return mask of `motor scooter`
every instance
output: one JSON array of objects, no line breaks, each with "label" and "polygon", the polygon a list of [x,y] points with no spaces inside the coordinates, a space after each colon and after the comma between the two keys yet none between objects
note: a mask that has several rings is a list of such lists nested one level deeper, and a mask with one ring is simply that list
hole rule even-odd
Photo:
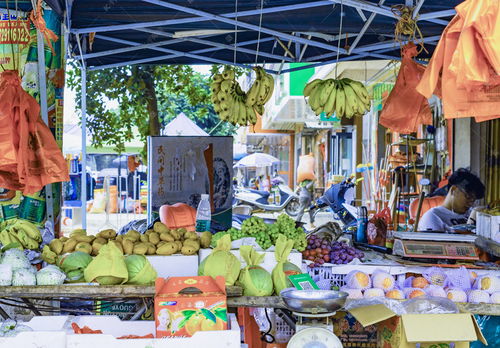
[{"label": "motor scooter", "polygon": [[265,211],[272,212],[284,210],[289,216],[296,216],[299,212],[300,205],[298,195],[287,186],[281,177],[276,177],[271,179],[271,188],[270,192],[241,187],[235,188],[235,193],[233,203],[233,207],[241,205],[250,206],[254,210],[260,209]]},{"label": "motor scooter", "polygon": [[349,179],[337,184],[332,184],[324,193],[324,194],[313,203],[310,208],[313,212],[313,220],[317,213],[323,208],[328,207],[332,210],[335,218],[343,223],[345,231],[354,226],[356,226],[357,220],[353,212],[355,212],[357,208],[351,205],[354,201],[355,197],[355,184],[350,177]]}]

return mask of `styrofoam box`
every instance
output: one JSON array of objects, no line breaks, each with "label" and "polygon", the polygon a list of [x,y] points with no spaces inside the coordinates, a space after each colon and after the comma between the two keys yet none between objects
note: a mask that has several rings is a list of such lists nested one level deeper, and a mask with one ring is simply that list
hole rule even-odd
[{"label": "styrofoam box", "polygon": [[[275,257],[274,251],[270,252],[258,252],[265,254],[263,262],[259,265],[269,272],[272,272],[277,263]],[[291,252],[288,257],[288,261],[296,265],[301,269],[302,261],[302,254],[299,252]],[[211,253],[213,249],[199,249],[199,264]],[[239,250],[231,250],[231,254],[232,253],[240,260],[242,264],[242,268],[247,266],[240,254]]]},{"label": "styrofoam box", "polygon": [[[40,329],[45,331],[20,332],[17,336],[0,338],[0,347],[69,348],[93,347],[120,348],[184,348],[200,346],[207,348],[217,348],[221,347],[234,348],[240,348],[240,328],[234,314],[229,314],[230,330],[218,331],[199,331],[189,338],[136,339],[116,339],[116,337],[127,335],[140,335],[155,334],[155,321],[121,321],[117,316],[83,316],[79,317],[53,316],[37,317],[25,324],[36,330]],[[93,329],[101,329],[104,334],[73,334],[69,326],[71,322],[75,322],[81,327],[85,325]]]},{"label": "styrofoam box", "polygon": [[491,215],[483,212],[477,211],[476,233],[480,236],[491,239],[497,242],[500,242],[500,216]]},{"label": "styrofoam box", "polygon": [[173,254],[175,255],[163,256],[157,255],[151,256],[146,256],[149,261],[158,273],[158,277],[165,278],[169,277],[190,276],[198,276],[198,255],[189,255]]}]

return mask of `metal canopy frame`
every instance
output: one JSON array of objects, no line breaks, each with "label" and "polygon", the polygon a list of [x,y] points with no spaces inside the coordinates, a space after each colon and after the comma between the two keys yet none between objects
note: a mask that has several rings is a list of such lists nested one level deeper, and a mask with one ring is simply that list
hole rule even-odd
[{"label": "metal canopy frame", "polygon": [[[142,3],[177,12],[180,18],[120,24],[101,25],[82,28],[68,28],[71,34],[82,38],[91,33],[95,33],[94,40],[101,42],[107,41],[114,44],[106,49],[93,52],[84,51],[74,57],[87,62],[87,71],[139,64],[177,64],[175,58],[186,58],[201,64],[227,64],[250,68],[250,62],[231,61],[228,53],[235,50],[241,55],[246,54],[246,58],[255,56],[256,63],[277,63],[311,63],[306,65],[277,71],[268,69],[269,73],[280,74],[332,63],[338,60],[343,61],[365,59],[380,59],[399,60],[399,45],[392,40],[374,43],[366,42],[368,32],[372,35],[377,30],[373,28],[373,21],[379,16],[396,20],[398,16],[385,4],[394,0],[379,0],[375,2],[363,0],[332,0],[301,2],[279,6],[259,7],[253,9],[215,14],[192,7],[183,6],[173,1],[159,0],[140,0]],[[348,9],[364,22],[357,33],[337,35],[318,31],[302,31],[286,32],[274,29],[266,24],[265,20],[257,25],[247,20],[251,16],[262,16],[268,14],[281,14],[291,11],[315,9],[325,7],[331,8],[342,4],[345,15]],[[420,13],[427,0],[406,0],[405,4],[414,6],[413,16],[417,21],[430,23],[435,26],[446,26],[456,11],[452,8],[432,12]],[[240,32],[247,33],[259,33],[259,39],[246,40],[228,43],[221,42],[221,35],[233,35]],[[122,54],[130,54],[136,58],[110,63],[105,63],[107,57],[110,61]],[[439,40],[440,35],[431,35],[422,39],[426,44],[433,45]],[[201,29],[196,25],[209,22],[220,25],[219,29]],[[136,35],[147,34],[148,42],[140,42],[124,33]],[[340,47],[338,40],[344,40],[355,38],[350,47]],[[192,34],[187,30],[176,32],[175,26],[193,27]],[[105,58],[101,64],[88,64],[88,59]],[[313,48],[322,53],[317,55],[305,53]],[[225,58],[221,58],[218,54],[225,51]],[[186,49],[190,44],[197,49]],[[259,50],[259,44],[266,44],[266,50],[261,45]],[[264,5],[262,1],[255,2]],[[116,49],[116,44],[122,45]]]},{"label": "metal canopy frame", "polygon": [[[166,61],[181,57],[191,58],[199,63],[229,64],[249,68],[248,62],[244,63],[236,61],[236,52],[255,56],[256,63],[265,63],[265,58],[281,61],[280,70],[266,70],[275,74],[286,73],[343,61],[374,58],[379,59],[399,60],[400,57],[390,53],[398,50],[398,46],[394,41],[388,42],[367,43],[362,41],[369,30],[376,31],[372,27],[377,15],[397,20],[397,17],[385,3],[393,0],[378,0],[377,3],[364,0],[344,0],[302,1],[287,5],[263,7],[265,1],[259,0],[260,6],[253,10],[215,14],[163,0],[139,0],[145,4],[154,5],[160,8],[178,11],[179,16],[192,15],[187,17],[153,21],[138,21],[130,23],[103,25],[81,28],[73,27],[72,15],[76,0],[45,0],[61,5],[60,1],[64,3],[66,29],[69,34],[64,37],[67,42],[73,41],[74,57],[81,62],[82,94],[81,103],[82,121],[82,227],[86,229],[86,99],[86,80],[88,71],[136,64],[153,63],[158,62],[162,64]],[[262,22],[262,15],[291,11],[313,9],[321,7],[339,5],[343,8],[350,8],[363,22],[357,33],[350,33],[350,39],[355,38],[350,47],[341,48],[339,40],[347,40],[349,34],[340,32],[335,36],[331,33],[312,30],[286,32],[274,29]],[[413,18],[418,21],[424,21],[444,27],[455,13],[453,8],[419,14],[426,0],[404,0],[406,5],[414,7]],[[157,55],[148,54],[139,59],[127,59],[107,64],[88,65],[88,60],[103,57],[113,57],[132,52],[152,53]],[[230,33],[235,34],[243,30],[258,33],[258,39],[247,39],[229,44],[217,41],[218,36]],[[90,33],[95,33],[94,40],[122,45],[93,52],[88,51],[83,39]],[[179,35],[168,28],[180,25],[190,25],[196,33],[186,36]],[[211,56],[225,50],[235,51],[235,61]],[[204,22],[220,23],[225,29],[201,29],[195,25]],[[125,33],[149,33],[148,42],[138,42]],[[422,40],[429,45],[435,45],[441,35],[429,35]],[[281,68],[285,62],[310,63],[282,70]],[[324,50],[321,54],[304,56],[310,47]],[[259,25],[240,19],[260,15]],[[192,44],[197,49],[166,48],[187,43]],[[106,6],[116,4],[120,0],[110,0]],[[266,52],[260,44],[271,44]],[[279,45],[283,52],[274,52]],[[43,59],[38,63],[44,67]],[[228,25],[235,27],[227,30]],[[154,38],[163,38],[155,42]],[[44,48],[39,44],[39,50]],[[68,54],[72,52],[69,47]]]}]

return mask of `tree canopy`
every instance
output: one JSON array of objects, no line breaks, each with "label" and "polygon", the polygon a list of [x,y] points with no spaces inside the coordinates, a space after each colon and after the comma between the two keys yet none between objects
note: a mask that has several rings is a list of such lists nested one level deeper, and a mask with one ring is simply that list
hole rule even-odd
[{"label": "tree canopy", "polygon": [[[182,65],[159,66],[155,65],[135,65],[87,72],[87,128],[92,136],[92,145],[96,147],[109,146],[114,146],[117,152],[123,152],[125,148],[124,144],[134,138],[134,130],[136,126],[139,131],[141,139],[145,143],[147,135],[159,135],[162,127],[182,111],[202,128],[213,135],[232,135],[237,128],[225,122],[220,123],[210,100],[210,78],[193,70],[192,66]],[[73,60],[68,70],[67,85],[76,91],[78,109],[81,104],[81,74],[79,68]],[[109,101],[116,101],[119,106],[117,110],[109,107]],[[220,66],[212,66],[212,72],[218,71]],[[242,74],[241,69],[238,74]]]}]

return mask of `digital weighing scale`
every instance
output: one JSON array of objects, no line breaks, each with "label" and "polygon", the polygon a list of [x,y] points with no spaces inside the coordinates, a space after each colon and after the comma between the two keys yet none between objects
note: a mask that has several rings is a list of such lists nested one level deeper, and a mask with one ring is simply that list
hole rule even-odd
[{"label": "digital weighing scale", "polygon": [[479,260],[478,251],[474,245],[477,235],[450,234],[444,233],[414,232],[394,232],[394,239],[393,254],[407,258],[430,259],[441,259],[460,260],[475,261]]},{"label": "digital weighing scale", "polygon": [[307,290],[285,289],[280,294],[286,306],[297,319],[295,326],[296,333],[291,338],[288,343],[287,348],[307,348],[311,347],[318,348],[343,348],[342,344],[339,338],[333,332],[333,323],[331,319],[336,313],[336,311],[342,307],[346,300],[347,294],[343,292],[326,290]]}]

